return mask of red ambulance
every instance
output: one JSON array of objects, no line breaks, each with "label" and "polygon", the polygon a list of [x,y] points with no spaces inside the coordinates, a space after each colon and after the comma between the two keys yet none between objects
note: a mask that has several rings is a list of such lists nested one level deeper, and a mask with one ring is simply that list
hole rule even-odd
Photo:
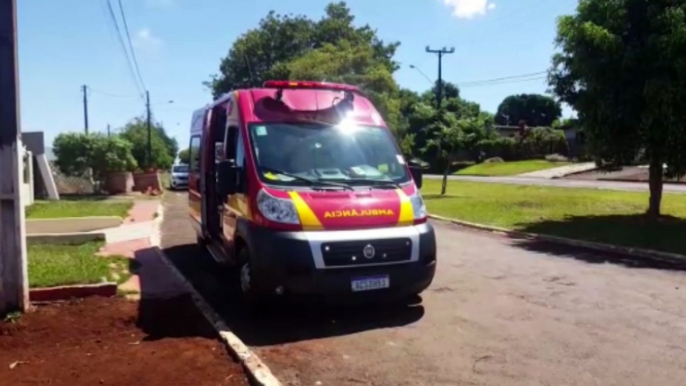
[{"label": "red ambulance", "polygon": [[318,295],[326,297],[385,299],[419,294],[432,283],[436,267],[436,246],[434,230],[427,220],[427,211],[419,189],[422,183],[421,168],[407,164],[383,119],[367,97],[357,88],[349,85],[317,82],[267,81],[263,87],[233,91],[194,113],[191,127],[189,189],[190,216],[201,244],[220,262],[238,266],[240,285],[244,300],[252,301],[285,295]]}]

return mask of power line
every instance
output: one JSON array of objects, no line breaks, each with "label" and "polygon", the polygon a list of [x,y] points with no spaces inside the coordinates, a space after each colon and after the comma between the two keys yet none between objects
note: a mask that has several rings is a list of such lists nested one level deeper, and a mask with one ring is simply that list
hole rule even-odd
[{"label": "power line", "polygon": [[99,90],[93,89],[92,87],[88,86],[88,90],[91,92],[101,95],[109,97],[122,98],[135,98],[140,97],[140,95],[130,94],[126,95],[118,94],[113,94],[108,92],[104,92]]},{"label": "power line", "polygon": [[513,79],[526,78],[534,76],[539,76],[547,73],[547,71],[540,71],[532,73],[525,74],[515,75],[497,78],[481,80],[473,81],[462,82],[458,82],[458,86],[465,86],[476,85],[484,83],[494,83],[507,80]]},{"label": "power line", "polygon": [[143,89],[147,90],[140,71],[135,52],[132,44],[128,26],[125,14],[121,0],[118,0],[121,15],[123,23],[130,49],[131,54],[137,75],[140,82],[143,87]]},{"label": "power line", "polygon": [[112,23],[115,27],[117,38],[122,49],[123,50],[127,66],[130,74],[139,92],[139,93],[143,93],[139,84],[132,66],[128,51],[122,37],[122,35],[112,6],[110,0],[105,0],[106,2],[108,14]]},{"label": "power line", "polygon": [[537,77],[532,77],[532,78],[512,80],[499,82],[484,83],[478,84],[474,84],[462,85],[458,84],[459,87],[462,88],[476,87],[485,86],[499,85],[516,83],[520,83],[540,80],[547,79],[547,76],[541,76]]}]

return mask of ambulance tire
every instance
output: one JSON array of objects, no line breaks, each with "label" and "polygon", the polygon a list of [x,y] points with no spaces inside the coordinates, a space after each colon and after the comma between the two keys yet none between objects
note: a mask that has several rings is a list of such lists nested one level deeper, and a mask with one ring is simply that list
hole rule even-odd
[{"label": "ambulance tire", "polygon": [[238,255],[239,267],[239,280],[241,301],[246,306],[251,308],[265,303],[267,298],[265,294],[259,290],[258,282],[259,278],[255,276],[252,267],[250,255],[248,248],[242,248]]}]

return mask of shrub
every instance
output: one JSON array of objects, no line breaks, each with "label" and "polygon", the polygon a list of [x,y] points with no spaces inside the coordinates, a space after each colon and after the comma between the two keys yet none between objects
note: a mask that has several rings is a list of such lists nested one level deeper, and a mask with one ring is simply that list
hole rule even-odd
[{"label": "shrub", "polygon": [[116,136],[110,137],[100,134],[68,133],[64,133],[57,136],[52,144],[56,159],[55,163],[62,173],[70,176],[85,177],[90,169],[95,180],[102,181],[107,174],[134,170],[138,166],[132,155],[132,144]]},{"label": "shrub", "polygon": [[498,137],[496,138],[483,140],[478,143],[475,150],[477,152],[476,159],[499,157],[505,160],[510,160],[517,159],[516,144],[515,139],[506,137]]},{"label": "shrub", "polygon": [[169,137],[161,126],[155,123],[151,131],[151,160],[147,160],[148,154],[148,133],[146,123],[138,117],[126,125],[121,131],[120,136],[132,144],[132,153],[138,164],[141,168],[168,169],[172,165],[178,154],[178,146],[175,140]]},{"label": "shrub", "polygon": [[568,154],[569,150],[567,141],[562,130],[558,130],[542,127],[537,127],[530,130],[528,134],[522,142],[520,140],[519,151],[522,158],[542,158],[548,154]]},{"label": "shrub", "polygon": [[558,154],[550,154],[545,157],[545,158],[547,161],[554,162],[567,162],[569,161],[568,158],[562,155]]},{"label": "shrub", "polygon": [[499,157],[507,161],[527,159],[544,158],[546,155],[553,154],[565,155],[569,153],[568,144],[563,132],[560,130],[556,130],[548,128],[534,128],[529,131],[523,141],[520,136],[513,137],[500,137],[482,140],[478,142],[474,150],[473,159],[481,159],[495,157]]}]

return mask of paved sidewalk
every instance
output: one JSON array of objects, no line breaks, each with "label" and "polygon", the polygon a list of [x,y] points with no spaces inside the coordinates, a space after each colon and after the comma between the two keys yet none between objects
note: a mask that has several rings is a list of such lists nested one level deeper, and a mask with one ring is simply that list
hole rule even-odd
[{"label": "paved sidewalk", "polygon": [[[130,269],[132,276],[119,286],[119,290],[127,293],[130,297],[139,298],[157,298],[167,299],[188,293],[185,288],[172,273],[156,249],[159,244],[159,237],[162,214],[162,208],[159,201],[143,201],[135,203],[123,225],[119,227],[104,230],[106,237],[106,245],[101,249],[100,254],[105,256],[112,255],[122,256],[130,259]],[[156,213],[156,218],[152,219]]]},{"label": "paved sidewalk", "polygon": [[156,200],[148,200],[144,201],[135,201],[122,225],[116,227],[100,230],[97,232],[105,232],[107,244],[112,244],[141,239],[149,238],[150,235],[155,232],[156,220],[162,210],[160,201]]},{"label": "paved sidewalk", "polygon": [[596,164],[592,162],[587,162],[589,163],[584,163],[567,165],[559,167],[531,172],[518,175],[518,177],[540,178],[549,179],[560,178],[572,174],[593,170],[597,168]]},{"label": "paved sidewalk", "polygon": [[157,213],[160,208],[160,200],[138,200],[134,202],[134,205],[129,212],[127,217],[124,221],[124,223],[138,223],[142,222],[151,221],[155,219]]}]

